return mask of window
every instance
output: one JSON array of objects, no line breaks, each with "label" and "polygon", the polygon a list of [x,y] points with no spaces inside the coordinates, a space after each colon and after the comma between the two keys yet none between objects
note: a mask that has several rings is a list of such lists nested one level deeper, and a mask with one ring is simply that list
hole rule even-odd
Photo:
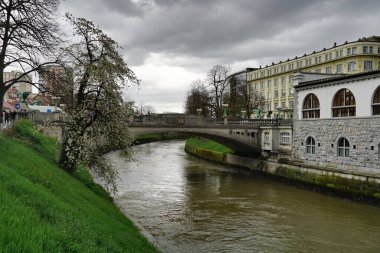
[{"label": "window", "polygon": [[281,132],[280,135],[280,144],[290,144],[290,133],[286,132]]},{"label": "window", "polygon": [[373,54],[373,46],[363,46],[363,54]]},{"label": "window", "polygon": [[364,70],[372,70],[372,61],[364,61]]},{"label": "window", "polygon": [[348,72],[353,71],[357,70],[356,69],[356,62],[349,62],[348,65]]},{"label": "window", "polygon": [[270,135],[269,137],[269,132],[264,132],[264,143],[269,143],[269,139]]},{"label": "window", "polygon": [[315,154],[315,142],[314,138],[310,136],[310,137],[307,138],[306,143],[306,153],[313,154]]},{"label": "window", "polygon": [[274,93],[274,98],[278,98],[278,90],[275,90]]},{"label": "window", "polygon": [[271,87],[271,82],[272,84],[271,80],[268,80],[267,83],[267,88],[270,89]]},{"label": "window", "polygon": [[343,69],[342,64],[337,64],[336,69],[336,73],[339,74],[343,72]]},{"label": "window", "polygon": [[319,101],[316,95],[312,93],[309,93],[305,98],[303,105],[303,111],[302,109],[303,114],[303,118],[320,118],[320,106]]},{"label": "window", "polygon": [[286,83],[286,77],[282,77],[281,80],[281,85],[285,85]]},{"label": "window", "polygon": [[378,54],[380,54],[380,47],[378,47]]},{"label": "window", "polygon": [[351,48],[347,48],[347,55],[351,55]]},{"label": "window", "polygon": [[353,47],[352,49],[352,53],[353,55],[357,53],[357,47]]},{"label": "window", "polygon": [[271,99],[272,98],[272,94],[269,90],[269,92],[267,92],[267,99]]},{"label": "window", "polygon": [[264,81],[261,81],[261,90],[263,90],[265,86]]},{"label": "window", "polygon": [[350,147],[349,143],[347,139],[342,137],[342,138],[339,139],[338,144],[338,156],[345,157],[349,157],[349,153]]},{"label": "window", "polygon": [[356,105],[355,98],[351,91],[347,89],[341,89],[341,90],[337,92],[334,98],[332,110],[333,114],[333,117],[348,117],[355,116],[356,114]]},{"label": "window", "polygon": [[286,92],[285,88],[283,88],[281,94],[282,97],[286,97]]},{"label": "window", "polygon": [[380,86],[379,86],[376,91],[373,99],[372,106],[372,114],[375,115],[380,115]]},{"label": "window", "polygon": [[277,87],[278,85],[278,79],[276,79],[278,78],[274,79],[274,87]]},{"label": "window", "polygon": [[258,83],[255,83],[255,90],[257,91],[259,86]]},{"label": "window", "polygon": [[343,50],[339,50],[337,51],[336,52],[336,57],[334,58],[341,58],[343,55]]},{"label": "window", "polygon": [[332,74],[332,67],[330,66],[328,67],[326,67],[326,74]]},{"label": "window", "polygon": [[316,68],[315,73],[321,73],[321,69],[317,69]]}]

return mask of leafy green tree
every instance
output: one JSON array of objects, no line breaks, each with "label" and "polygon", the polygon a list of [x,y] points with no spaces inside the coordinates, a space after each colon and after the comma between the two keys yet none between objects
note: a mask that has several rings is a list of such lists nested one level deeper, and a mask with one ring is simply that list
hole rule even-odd
[{"label": "leafy green tree", "polygon": [[139,81],[118,52],[118,44],[90,21],[82,18],[76,18],[67,14],[67,19],[73,25],[75,43],[65,48],[64,61],[67,71],[67,75],[72,77],[66,86],[74,95],[73,106],[62,120],[65,125],[62,148],[59,162],[66,171],[73,172],[79,163],[83,164],[110,186],[109,190],[115,190],[115,181],[117,173],[110,160],[105,155],[114,150],[122,150],[128,155],[132,139],[129,133],[127,123],[130,109],[123,103],[122,87],[129,84],[138,84]]}]

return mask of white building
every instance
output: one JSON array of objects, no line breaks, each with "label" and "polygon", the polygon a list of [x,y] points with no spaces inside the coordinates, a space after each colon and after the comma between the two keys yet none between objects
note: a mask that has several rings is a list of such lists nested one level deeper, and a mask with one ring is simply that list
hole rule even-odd
[{"label": "white building", "polygon": [[294,98],[294,108],[295,116],[293,124],[293,157],[302,160],[308,164],[330,167],[342,170],[347,170],[360,173],[380,173],[380,70],[350,75],[332,76],[318,80],[316,74],[296,73],[293,78],[293,83],[295,91]]}]

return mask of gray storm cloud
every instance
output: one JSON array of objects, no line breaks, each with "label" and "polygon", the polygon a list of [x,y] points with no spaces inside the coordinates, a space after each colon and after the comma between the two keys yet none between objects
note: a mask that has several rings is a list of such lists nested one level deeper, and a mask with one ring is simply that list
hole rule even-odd
[{"label": "gray storm cloud", "polygon": [[[380,20],[380,0],[316,0],[312,1],[298,0],[90,0],[67,0],[63,2],[62,11],[92,20],[123,46],[123,53],[129,65],[138,67],[145,76],[152,72],[142,70],[147,65],[181,67],[192,73],[197,79],[201,74],[206,75],[207,70],[216,64],[232,65],[238,68],[265,66],[275,62],[332,46],[334,42],[340,44],[346,41],[354,41],[361,37],[379,34],[378,27]],[[193,80],[185,80],[180,73],[173,70],[164,72],[160,75],[177,75],[179,80],[176,87],[179,93],[176,102],[182,106],[186,91]],[[168,91],[162,87],[168,83],[162,77],[159,81],[142,76],[143,82],[149,82],[147,86],[155,87],[155,94],[163,94]],[[179,90],[178,85],[184,86]],[[157,72],[160,68],[153,69]]]}]

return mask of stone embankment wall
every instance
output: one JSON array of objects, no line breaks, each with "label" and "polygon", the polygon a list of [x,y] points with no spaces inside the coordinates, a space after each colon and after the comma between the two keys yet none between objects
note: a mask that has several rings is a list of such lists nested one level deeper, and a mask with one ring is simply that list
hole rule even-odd
[{"label": "stone embankment wall", "polygon": [[380,177],[369,174],[365,174],[353,173],[332,168],[328,169],[289,161],[285,159],[280,161],[263,160],[238,156],[229,154],[223,154],[216,152],[186,145],[184,150],[191,154],[204,159],[221,163],[230,166],[238,167],[249,171],[262,173],[284,179],[289,180],[289,182],[299,183],[313,187],[342,196],[361,201],[365,201],[380,206]]},{"label": "stone embankment wall", "polygon": [[[374,116],[375,117],[352,118],[345,118],[298,120],[294,120],[294,129],[298,129],[293,134],[293,155],[295,159],[301,160],[307,164],[330,168],[334,168],[356,173],[374,173],[380,175],[380,117]],[[346,138],[349,142],[349,157],[338,156],[338,140],[342,137]],[[315,154],[306,153],[306,140],[309,136],[313,137],[315,141]]]}]

